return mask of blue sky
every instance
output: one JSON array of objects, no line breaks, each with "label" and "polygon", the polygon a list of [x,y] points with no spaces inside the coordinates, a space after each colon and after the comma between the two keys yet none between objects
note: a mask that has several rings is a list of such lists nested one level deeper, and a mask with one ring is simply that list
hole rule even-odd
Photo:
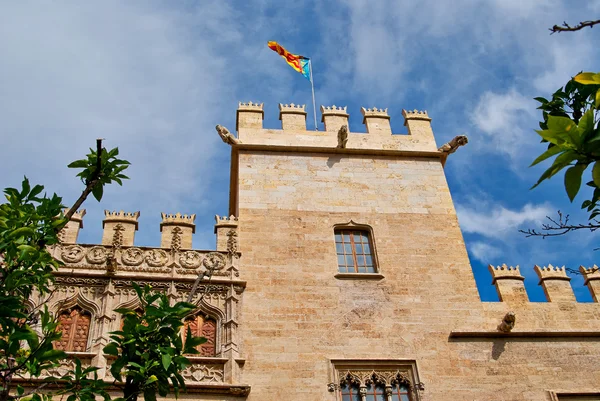
[{"label": "blue sky", "polygon": [[[25,1],[0,3],[0,114],[2,142],[0,154],[3,169],[0,186],[18,186],[24,174],[72,202],[82,187],[65,165],[84,154],[97,137],[105,138],[105,146],[120,148],[122,156],[133,163],[126,186],[107,188],[102,203],[88,202],[81,242],[100,242],[102,209],[142,211],[136,245],[159,245],[160,212],[196,213],[195,248],[214,248],[214,214],[226,214],[228,198],[229,147],[222,144],[213,127],[218,123],[234,129],[237,101],[265,102],[265,127],[279,128],[277,103],[311,103],[310,85],[265,45],[275,39],[292,52],[312,57],[317,104],[348,106],[351,131],[364,131],[359,107],[388,107],[394,132],[404,132],[401,109],[428,109],[439,146],[458,134],[467,134],[471,143],[450,158],[445,169],[482,299],[496,300],[487,264],[521,265],[531,299],[544,299],[532,265],[591,266],[598,261],[596,234],[582,233],[551,239],[524,238],[517,229],[537,226],[558,208],[576,220],[586,219],[579,209],[583,193],[570,205],[559,178],[528,191],[545,167],[527,168],[542,148],[534,131],[540,116],[532,97],[549,95],[580,70],[600,71],[599,29],[551,35],[547,29],[554,24],[599,18],[600,0],[532,0],[376,1],[230,2],[209,0],[200,2],[132,1],[75,2]],[[579,301],[591,299],[580,277],[574,275],[572,283]]]}]

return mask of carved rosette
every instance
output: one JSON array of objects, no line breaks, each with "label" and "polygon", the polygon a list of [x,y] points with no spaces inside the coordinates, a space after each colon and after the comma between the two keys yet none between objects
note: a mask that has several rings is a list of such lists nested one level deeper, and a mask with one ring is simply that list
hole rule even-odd
[{"label": "carved rosette", "polygon": [[148,265],[152,267],[161,267],[167,264],[169,259],[168,254],[164,250],[158,249],[153,249],[145,252],[145,260]]},{"label": "carved rosette", "polygon": [[129,248],[122,254],[121,259],[124,264],[130,266],[137,266],[143,263],[144,259],[144,254],[142,250],[138,248]]},{"label": "carved rosette", "polygon": [[202,258],[198,252],[192,251],[186,251],[179,256],[179,262],[182,267],[186,269],[195,269],[201,266]]},{"label": "carved rosette", "polygon": [[88,250],[88,251],[86,255],[86,259],[89,263],[94,264],[102,264],[106,262],[108,255],[107,249],[101,246],[95,246]]},{"label": "carved rosette", "polygon": [[224,370],[222,365],[211,365],[193,364],[182,371],[182,375],[186,381],[196,383],[200,382],[205,383],[224,383]]},{"label": "carved rosette", "polygon": [[66,262],[71,263],[75,263],[79,262],[84,258],[85,254],[84,250],[81,246],[77,245],[71,245],[63,248],[61,254],[61,258]]},{"label": "carved rosette", "polygon": [[214,270],[212,271],[220,270],[224,268],[226,263],[225,257],[221,254],[216,252],[210,252],[205,258],[203,262],[203,266],[208,270]]}]

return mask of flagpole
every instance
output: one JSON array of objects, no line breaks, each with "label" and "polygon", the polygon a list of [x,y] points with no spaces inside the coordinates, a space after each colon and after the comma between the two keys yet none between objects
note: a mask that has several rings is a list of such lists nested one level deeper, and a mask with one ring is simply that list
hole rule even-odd
[{"label": "flagpole", "polygon": [[312,70],[312,61],[313,60],[309,59],[309,66],[310,78],[312,93],[313,109],[314,117],[315,131],[318,131],[317,121],[316,110],[315,94],[314,90],[314,86]]}]

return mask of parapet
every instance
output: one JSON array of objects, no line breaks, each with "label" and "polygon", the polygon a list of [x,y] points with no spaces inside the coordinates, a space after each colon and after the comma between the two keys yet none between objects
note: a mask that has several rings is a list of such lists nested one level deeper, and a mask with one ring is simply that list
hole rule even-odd
[{"label": "parapet", "polygon": [[580,271],[583,276],[584,280],[584,284],[587,285],[595,302],[600,302],[600,269],[597,265],[593,265],[590,269],[580,265]]},{"label": "parapet", "polygon": [[103,230],[102,245],[125,246],[133,246],[135,233],[138,229],[138,220],[140,213],[139,211],[135,212],[113,211],[105,210],[105,218],[103,221]]},{"label": "parapet", "polygon": [[565,267],[555,267],[550,264],[547,266],[541,267],[537,265],[534,266],[534,269],[538,275],[548,302],[556,302],[575,301],[575,297],[571,286],[569,282],[571,280],[566,273]]},{"label": "parapet", "polygon": [[489,265],[488,267],[493,279],[492,285],[494,284],[501,302],[528,302],[528,297],[523,283],[524,278],[521,274],[518,266],[515,267],[504,264],[500,266]]},{"label": "parapet", "polygon": [[[215,215],[215,226],[214,231],[216,235],[216,251],[224,251],[237,252],[237,240],[232,239],[232,237],[237,237],[238,221],[236,217],[232,215],[228,217]],[[235,244],[236,250],[231,249],[234,242]]]},{"label": "parapet", "polygon": [[280,113],[279,114],[279,118],[282,122],[282,130],[306,130],[306,119],[307,113],[305,109],[305,105],[296,105],[293,103],[284,105],[280,103],[279,106]]},{"label": "parapet", "polygon": [[[83,218],[86,213],[86,209],[81,209],[81,210],[74,212],[70,220],[60,232],[59,235],[60,242],[66,244],[76,244],[78,235],[80,229],[83,228]],[[69,209],[64,209],[64,214],[68,213]]]},{"label": "parapet", "polygon": [[263,103],[256,103],[250,102],[246,103],[242,102],[239,103],[236,115],[236,129],[238,132],[240,128],[262,128],[264,116]]},{"label": "parapet", "polygon": [[361,107],[361,112],[363,115],[363,124],[366,124],[367,133],[372,134],[386,134],[390,135],[392,134],[390,122],[390,117],[388,114],[387,109],[379,109],[375,107],[366,109],[367,108]]},{"label": "parapet", "polygon": [[177,213],[175,214],[171,214],[161,213],[162,221],[160,224],[161,238],[161,248],[171,248],[174,242],[179,249],[192,249],[192,236],[195,232],[195,214],[189,215]]},{"label": "parapet", "polygon": [[321,122],[323,122],[325,127],[325,131],[332,131],[336,132],[344,125],[348,125],[348,121],[349,115],[347,112],[347,106],[341,107],[334,105],[332,106],[320,106],[321,113],[322,115]]}]

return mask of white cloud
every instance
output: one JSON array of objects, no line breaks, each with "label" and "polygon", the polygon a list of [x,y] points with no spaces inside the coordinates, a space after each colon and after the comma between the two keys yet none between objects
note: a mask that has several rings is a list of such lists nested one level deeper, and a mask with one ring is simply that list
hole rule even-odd
[{"label": "white cloud", "polygon": [[530,133],[531,119],[536,108],[535,101],[522,95],[513,88],[505,93],[496,93],[488,91],[482,94],[470,120],[482,135],[471,139],[474,145],[489,151],[499,151],[513,158],[520,156],[527,147],[523,146],[536,143],[535,137]]},{"label": "white cloud", "polygon": [[484,263],[490,263],[490,261],[502,255],[502,251],[498,248],[487,243],[477,241],[469,245],[468,249],[473,257],[478,260]]},{"label": "white cloud", "polygon": [[511,210],[497,205],[489,212],[489,205],[486,206],[487,211],[483,212],[478,210],[471,209],[461,205],[457,205],[457,212],[462,232],[478,234],[490,238],[503,238],[508,236],[517,234],[517,230],[522,227],[526,223],[538,223],[546,218],[546,216],[550,215],[555,211],[548,205],[537,205],[527,204],[520,210]]}]

